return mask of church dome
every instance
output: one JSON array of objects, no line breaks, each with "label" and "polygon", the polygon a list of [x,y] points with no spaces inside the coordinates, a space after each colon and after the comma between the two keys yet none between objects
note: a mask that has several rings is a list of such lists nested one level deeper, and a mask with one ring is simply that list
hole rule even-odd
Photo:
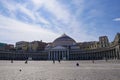
[{"label": "church dome", "polygon": [[65,34],[63,34],[63,35],[59,37],[53,41],[53,46],[68,46],[76,44],[75,40]]}]

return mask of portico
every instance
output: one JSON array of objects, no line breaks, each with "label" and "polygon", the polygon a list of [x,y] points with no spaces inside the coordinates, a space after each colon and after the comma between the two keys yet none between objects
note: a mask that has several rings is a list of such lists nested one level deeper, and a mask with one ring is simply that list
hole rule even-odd
[{"label": "portico", "polygon": [[60,46],[56,46],[58,47],[55,47],[50,50],[49,51],[48,59],[51,60],[69,60],[69,53],[68,49],[65,49],[67,48]]}]

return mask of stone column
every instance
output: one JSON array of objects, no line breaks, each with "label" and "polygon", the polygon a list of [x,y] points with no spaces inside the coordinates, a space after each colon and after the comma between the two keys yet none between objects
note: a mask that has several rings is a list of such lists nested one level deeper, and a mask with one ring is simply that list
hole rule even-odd
[{"label": "stone column", "polygon": [[56,51],[56,58],[58,61],[58,51]]},{"label": "stone column", "polygon": [[62,50],[62,60],[64,56],[64,55]]},{"label": "stone column", "polygon": [[114,50],[111,50],[111,59],[113,59],[114,55],[113,57],[113,52],[112,51]]},{"label": "stone column", "polygon": [[67,50],[67,60],[69,60],[69,50]]},{"label": "stone column", "polygon": [[59,59],[59,49],[58,51],[58,61]]},{"label": "stone column", "polygon": [[52,56],[51,52],[52,54],[52,51],[50,51],[50,60],[52,60],[51,56],[52,58]]},{"label": "stone column", "polygon": [[110,50],[110,59],[112,59],[112,50]]},{"label": "stone column", "polygon": [[55,53],[56,52],[52,51],[53,59],[54,61],[55,57]]},{"label": "stone column", "polygon": [[54,60],[56,60],[56,51],[54,51]]},{"label": "stone column", "polygon": [[112,50],[109,50],[109,58],[112,59]]},{"label": "stone column", "polygon": [[50,60],[52,60],[52,50],[50,53]]},{"label": "stone column", "polygon": [[112,58],[115,59],[117,59],[115,57],[114,50],[113,48],[112,53]]},{"label": "stone column", "polygon": [[48,54],[49,58],[47,59],[51,60],[51,51],[49,51],[49,56]]},{"label": "stone column", "polygon": [[60,51],[60,58],[62,61],[62,51]]},{"label": "stone column", "polygon": [[117,60],[119,57],[119,53],[117,49],[118,48],[115,48],[115,52]]},{"label": "stone column", "polygon": [[48,51],[48,60],[50,60],[50,51]]},{"label": "stone column", "polygon": [[108,51],[108,59],[110,59],[110,51]]},{"label": "stone column", "polygon": [[115,50],[116,48],[117,59],[120,59],[120,46],[118,46],[120,45],[116,46]]},{"label": "stone column", "polygon": [[115,58],[116,59],[117,59],[117,55],[118,56],[116,51],[115,50],[114,48],[114,53],[113,51]]},{"label": "stone column", "polygon": [[65,51],[66,61],[67,59],[67,51]]},{"label": "stone column", "polygon": [[60,59],[59,56],[60,56],[59,53],[59,49],[58,52],[58,60]]}]

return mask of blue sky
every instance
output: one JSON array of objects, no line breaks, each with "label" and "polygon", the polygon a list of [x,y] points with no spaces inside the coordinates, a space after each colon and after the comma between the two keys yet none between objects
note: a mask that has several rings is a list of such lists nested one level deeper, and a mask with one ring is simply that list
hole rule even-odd
[{"label": "blue sky", "polygon": [[25,41],[42,40],[46,42],[51,42],[57,37],[58,37],[64,33],[65,33],[73,38],[78,42],[91,41],[98,41],[99,36],[103,36],[105,35],[109,37],[110,41],[114,41],[113,40],[117,32],[120,32],[120,0],[0,0],[0,42],[10,43],[14,43],[18,41]]}]

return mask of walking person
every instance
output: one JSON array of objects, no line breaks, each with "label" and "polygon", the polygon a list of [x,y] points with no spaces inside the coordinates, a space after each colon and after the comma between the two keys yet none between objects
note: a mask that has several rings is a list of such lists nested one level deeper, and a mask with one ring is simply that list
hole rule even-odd
[{"label": "walking person", "polygon": [[11,63],[13,63],[13,60],[11,60]]},{"label": "walking person", "polygon": [[79,66],[79,63],[76,63],[76,66]]},{"label": "walking person", "polygon": [[58,59],[59,64],[60,63],[60,59]]},{"label": "walking person", "polygon": [[26,64],[29,62],[26,60],[25,63]]},{"label": "walking person", "polygon": [[55,60],[53,58],[53,62],[55,65]]}]

